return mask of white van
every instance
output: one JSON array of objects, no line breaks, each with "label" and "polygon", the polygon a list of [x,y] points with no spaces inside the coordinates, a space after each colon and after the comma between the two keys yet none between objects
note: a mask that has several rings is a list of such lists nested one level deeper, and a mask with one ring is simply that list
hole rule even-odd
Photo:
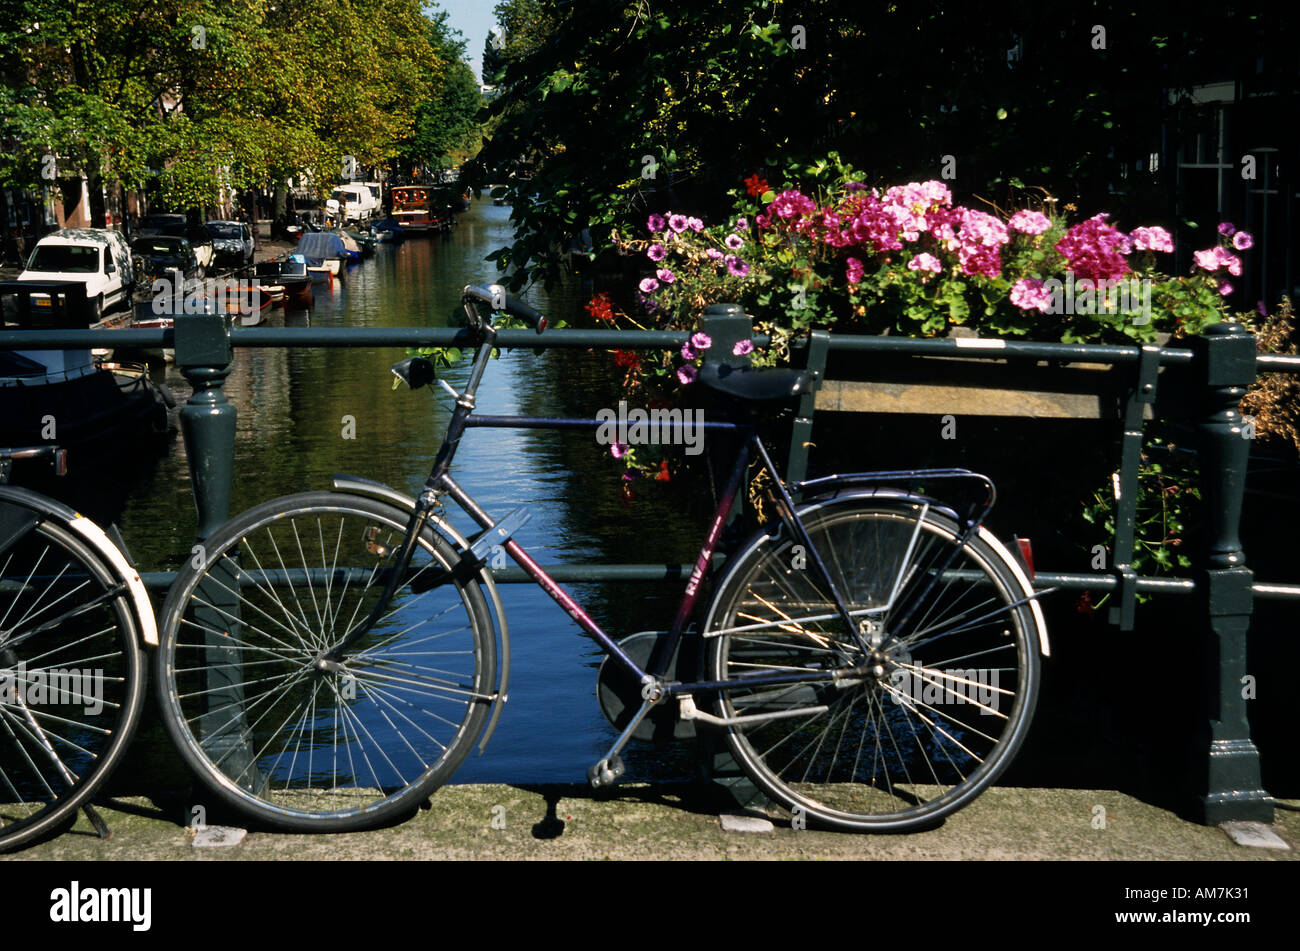
[{"label": "white van", "polygon": [[[17,281],[80,281],[86,284],[86,297],[90,307],[91,323],[98,323],[104,314],[120,306],[130,307],[135,280],[130,247],[123,235],[118,231],[85,228],[81,229],[60,229],[39,239]],[[43,295],[32,294],[33,304],[38,305]]]},{"label": "white van", "polygon": [[339,201],[344,201],[341,217],[346,220],[359,221],[369,220],[378,210],[379,204],[368,186],[360,183],[350,183],[337,186],[325,204],[326,213],[337,221],[340,217]]}]

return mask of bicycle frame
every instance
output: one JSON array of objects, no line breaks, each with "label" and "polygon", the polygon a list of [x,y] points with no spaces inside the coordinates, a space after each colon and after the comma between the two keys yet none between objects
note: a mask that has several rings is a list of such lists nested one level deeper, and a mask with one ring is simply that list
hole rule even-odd
[{"label": "bicycle frame", "polygon": [[[500,545],[507,555],[572,618],[577,625],[642,684],[659,684],[669,697],[696,691],[716,691],[738,686],[735,681],[663,682],[698,599],[701,582],[711,563],[752,457],[756,457],[771,476],[779,516],[808,554],[810,564],[831,595],[836,611],[866,658],[872,657],[872,647],[864,639],[859,625],[802,522],[790,493],[752,425],[730,422],[703,422],[705,431],[730,432],[744,437],[670,628],[656,646],[645,669],[638,665],[568,592],[543,569],[514,538],[508,538]],[[596,429],[603,424],[595,419],[473,415],[476,392],[490,359],[496,332],[486,321],[478,326],[481,337],[465,390],[456,396],[456,406],[424,489],[416,502],[397,564],[371,616],[324,656],[336,661],[386,611],[400,580],[406,574],[421,528],[444,494],[466,512],[485,532],[499,525],[449,473],[460,440],[468,428]],[[788,674],[773,674],[744,679],[745,687],[833,681],[862,673],[866,666]],[[832,477],[832,483],[847,480],[856,485],[906,478],[972,478],[972,472],[948,469],[854,474],[849,477]],[[965,520],[963,541],[975,532],[992,503],[992,486],[984,480],[990,492],[977,518]]]}]

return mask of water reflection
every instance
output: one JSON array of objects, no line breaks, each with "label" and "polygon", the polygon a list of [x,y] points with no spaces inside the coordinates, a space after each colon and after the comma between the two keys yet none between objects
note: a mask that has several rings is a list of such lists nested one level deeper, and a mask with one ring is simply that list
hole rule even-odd
[{"label": "water reflection", "polygon": [[[224,390],[238,409],[232,513],[289,492],[328,488],[333,473],[350,472],[414,492],[425,478],[450,416],[444,391],[393,391],[389,366],[405,354],[398,348],[312,349],[240,349]],[[465,437],[456,460],[456,476],[489,511],[499,515],[523,504],[534,516],[517,538],[540,562],[689,561],[703,532],[697,511],[684,511],[677,492],[654,486],[630,508],[622,502],[610,458],[589,433],[474,429]],[[615,738],[595,704],[595,669],[602,654],[539,588],[506,584],[502,591],[511,627],[514,665],[508,705],[485,756],[467,759],[454,780],[508,782],[578,781]],[[311,313],[275,311],[271,321],[314,326],[447,326],[465,283],[490,283],[498,273],[483,256],[512,238],[507,209],[479,202],[450,234],[378,246],[375,255],[355,266],[332,288],[317,285]],[[478,395],[480,413],[591,415],[614,400],[607,360],[584,352],[506,352],[489,369]],[[133,493],[120,520],[124,534],[139,563],[148,568],[174,568],[190,556],[196,525],[184,447],[178,439],[174,451]],[[585,585],[572,588],[606,629],[626,633],[666,624],[680,593],[680,583],[664,585]],[[542,311],[573,320],[586,296],[576,287],[525,295]],[[627,760],[639,779],[681,777],[683,767],[659,754],[632,753]],[[164,378],[182,402],[191,391],[178,371],[168,367]],[[454,388],[463,386],[469,367],[462,362],[443,373]],[[452,520],[464,530],[473,523],[459,514]]]}]

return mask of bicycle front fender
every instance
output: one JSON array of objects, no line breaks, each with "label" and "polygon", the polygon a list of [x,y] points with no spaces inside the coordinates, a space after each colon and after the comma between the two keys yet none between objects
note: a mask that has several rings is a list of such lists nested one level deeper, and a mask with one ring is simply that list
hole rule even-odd
[{"label": "bicycle front fender", "polygon": [[[494,579],[488,567],[483,566],[476,577],[488,593],[501,650],[500,676],[496,691],[497,697],[478,747],[481,755],[494,732],[506,701],[510,671],[510,653],[508,624],[501,599]],[[416,498],[378,481],[352,475],[336,474],[332,480],[332,486],[337,491],[385,501],[404,511],[413,511],[416,506]],[[428,523],[453,541],[464,551],[469,551],[470,543],[466,537],[446,520],[431,512],[427,519]]]}]

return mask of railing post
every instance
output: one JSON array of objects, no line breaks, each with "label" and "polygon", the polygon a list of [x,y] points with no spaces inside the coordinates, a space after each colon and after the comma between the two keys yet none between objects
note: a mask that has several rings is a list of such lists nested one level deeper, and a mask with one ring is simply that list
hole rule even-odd
[{"label": "railing post", "polygon": [[785,478],[790,482],[802,481],[806,478],[816,398],[815,393],[825,379],[825,375],[830,336],[826,331],[812,331],[804,355],[804,368],[815,374],[818,381],[811,390],[800,397],[793,423]]},{"label": "railing post", "polygon": [[[198,518],[194,557],[205,563],[204,541],[230,516],[237,409],[222,390],[230,369],[232,353],[225,315],[214,313],[188,315],[176,314],[173,331],[176,363],[194,390],[179,413]],[[233,592],[238,589],[238,566],[227,559],[211,568],[198,593],[201,606],[194,608],[195,621],[205,632],[205,709],[199,724],[201,739],[209,750],[226,750],[222,760],[249,789],[259,781],[252,751],[247,742],[248,730],[244,709],[243,670],[235,645],[239,640],[239,603]]]},{"label": "railing post", "polygon": [[194,390],[179,413],[198,517],[197,537],[200,542],[229,517],[237,410],[223,392],[224,381],[229,374],[232,353],[224,315],[218,314],[176,315],[174,323],[175,362]]},{"label": "railing post", "polygon": [[1239,539],[1239,527],[1250,446],[1237,405],[1255,376],[1255,339],[1241,324],[1226,322],[1210,326],[1195,342],[1204,376],[1205,402],[1199,423],[1201,474],[1206,520],[1207,547],[1201,577],[1205,610],[1203,695],[1205,699],[1205,718],[1200,739],[1209,746],[1200,802],[1200,816],[1205,825],[1237,820],[1273,821],[1273,801],[1262,786],[1258,749],[1251,742],[1243,686],[1246,669],[1247,638],[1253,611],[1252,577]]}]

